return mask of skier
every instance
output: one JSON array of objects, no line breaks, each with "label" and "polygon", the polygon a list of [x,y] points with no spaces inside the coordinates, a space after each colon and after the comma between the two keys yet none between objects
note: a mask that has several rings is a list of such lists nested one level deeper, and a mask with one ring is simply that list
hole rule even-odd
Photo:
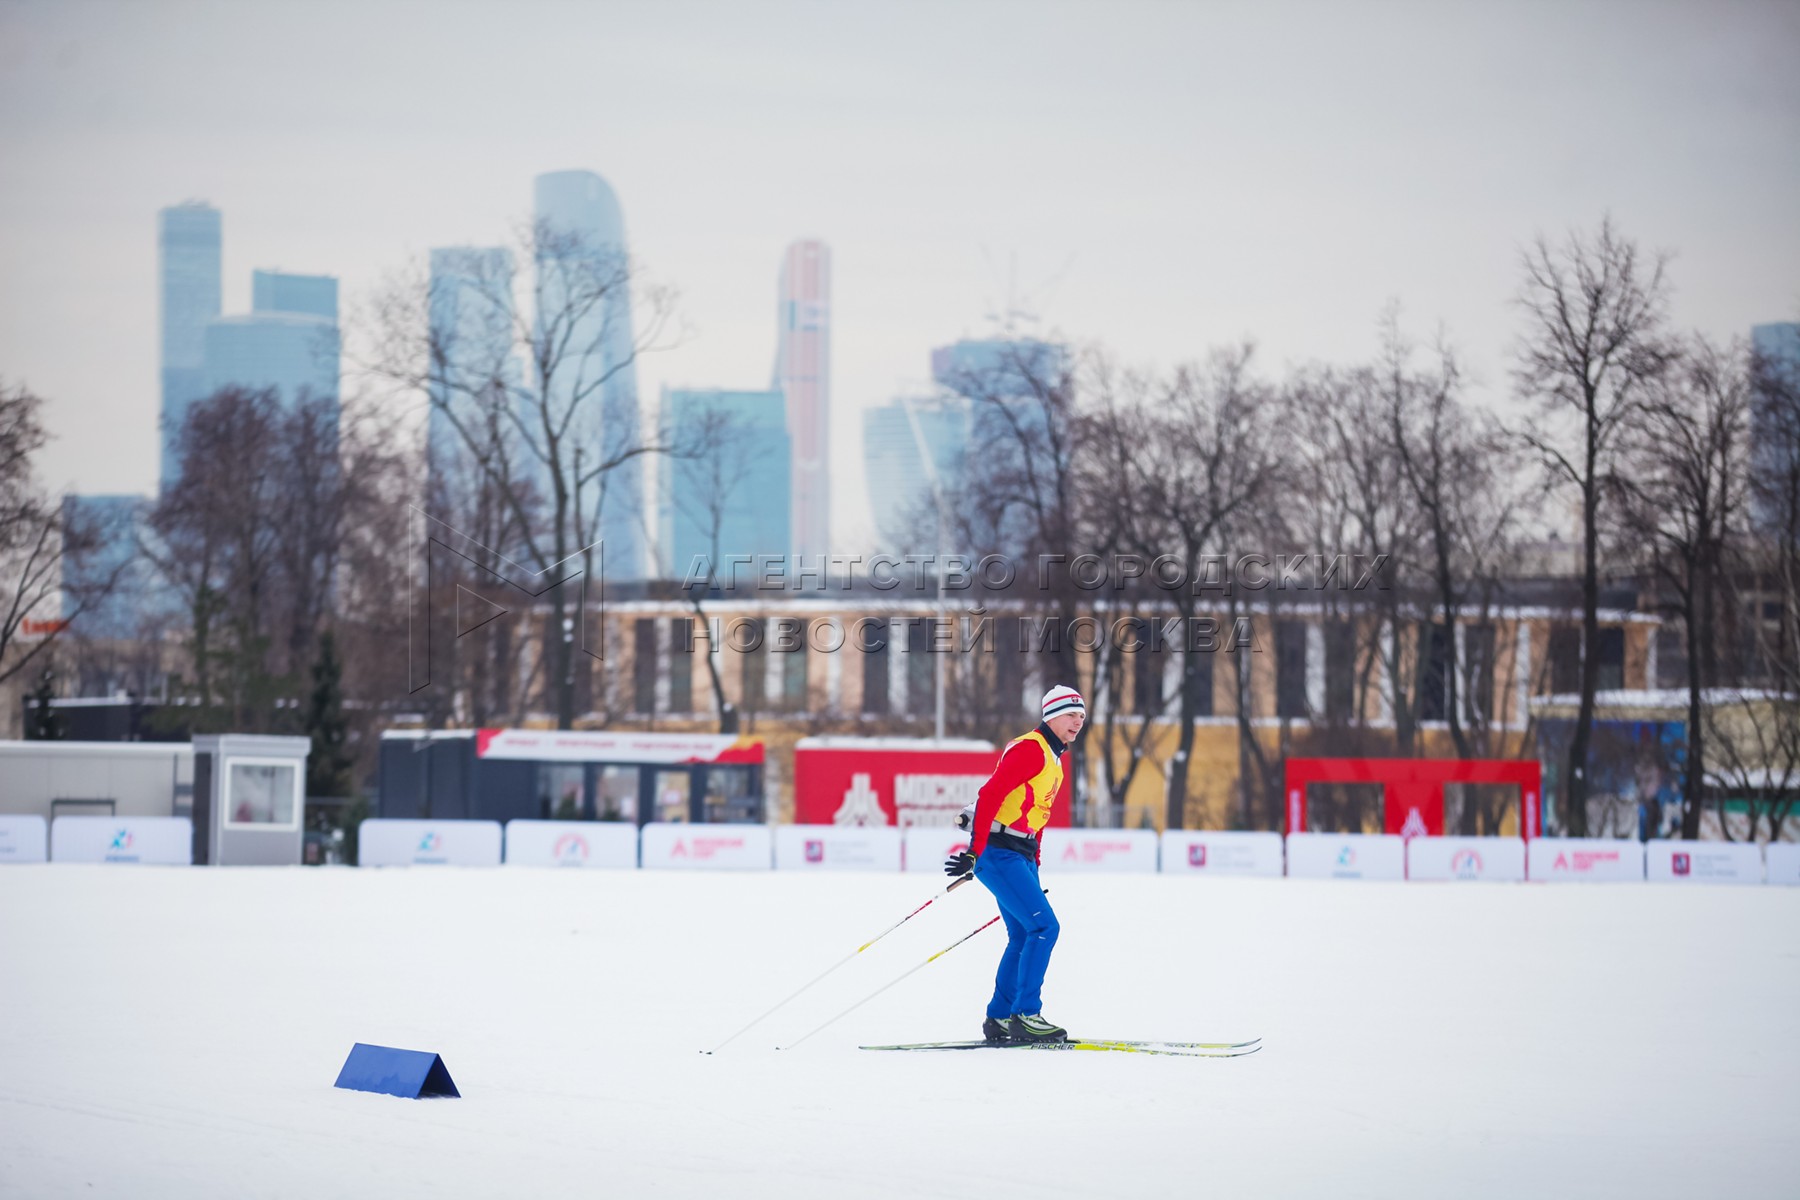
[{"label": "skier", "polygon": [[991,778],[980,788],[975,805],[963,812],[971,838],[970,848],[945,860],[945,873],[954,878],[971,873],[995,896],[1009,936],[982,1029],[986,1042],[1067,1041],[1067,1031],[1041,1017],[1041,986],[1060,927],[1039,882],[1040,834],[1047,824],[1063,780],[1062,757],[1085,723],[1085,701],[1073,687],[1055,686],[1043,695],[1041,724],[1008,744]]}]

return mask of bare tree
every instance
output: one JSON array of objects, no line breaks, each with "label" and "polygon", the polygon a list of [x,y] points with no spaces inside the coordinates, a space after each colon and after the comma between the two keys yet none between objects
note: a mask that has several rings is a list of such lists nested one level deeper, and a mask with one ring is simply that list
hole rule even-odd
[{"label": "bare tree", "polygon": [[1720,348],[1698,334],[1687,340],[1679,360],[1646,388],[1625,432],[1626,468],[1610,481],[1624,532],[1639,548],[1646,568],[1673,593],[1686,644],[1688,708],[1682,837],[1698,838],[1706,785],[1708,740],[1702,693],[1720,684],[1717,629],[1721,586],[1725,581],[1728,542],[1744,511],[1746,482],[1745,455],[1750,393],[1745,347]]},{"label": "bare tree", "polygon": [[[466,264],[455,282],[462,316],[444,320],[442,290],[416,272],[392,278],[377,299],[370,320],[372,349],[363,365],[372,377],[428,399],[434,424],[466,452],[471,466],[493,486],[493,497],[510,509],[524,559],[547,581],[574,573],[569,564],[579,560],[592,577],[592,553],[608,503],[629,509],[630,502],[608,492],[629,463],[670,448],[660,434],[644,435],[632,380],[638,354],[665,344],[674,303],[673,291],[648,284],[633,263],[615,247],[590,244],[580,235],[540,220],[518,235],[513,254],[489,256]],[[560,585],[549,590],[548,681],[559,728],[572,728],[577,706],[576,624],[587,619]],[[528,305],[517,303],[513,259],[532,263]],[[631,315],[634,302],[640,316],[634,328]]]},{"label": "bare tree", "polygon": [[1620,233],[1608,216],[1593,235],[1574,234],[1555,248],[1541,235],[1522,257],[1523,284],[1517,300],[1527,325],[1515,349],[1514,381],[1519,395],[1538,404],[1536,419],[1517,428],[1519,439],[1539,457],[1552,481],[1574,488],[1581,502],[1583,558],[1581,593],[1583,639],[1579,709],[1570,744],[1566,792],[1559,807],[1568,832],[1579,837],[1587,832],[1588,763],[1598,677],[1599,554],[1606,480],[1619,470],[1624,437],[1649,383],[1664,371],[1670,355],[1661,340],[1667,300],[1666,255],[1645,256],[1634,242]]},{"label": "bare tree", "polygon": [[97,562],[123,533],[105,528],[40,487],[32,461],[49,439],[40,419],[43,400],[25,387],[0,383],[0,682],[12,677],[46,653],[70,624],[105,600],[117,584],[123,562]]}]

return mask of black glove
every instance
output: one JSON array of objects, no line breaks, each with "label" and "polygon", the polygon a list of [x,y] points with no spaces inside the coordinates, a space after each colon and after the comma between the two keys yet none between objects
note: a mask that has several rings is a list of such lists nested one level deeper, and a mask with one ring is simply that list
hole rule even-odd
[{"label": "black glove", "polygon": [[975,865],[975,857],[971,852],[964,850],[947,858],[944,865],[945,874],[953,878],[971,874]]}]

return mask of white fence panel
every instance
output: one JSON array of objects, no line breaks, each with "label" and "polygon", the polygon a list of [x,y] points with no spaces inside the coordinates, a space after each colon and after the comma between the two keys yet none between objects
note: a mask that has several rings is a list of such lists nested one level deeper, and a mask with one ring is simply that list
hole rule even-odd
[{"label": "white fence panel", "polygon": [[1767,872],[1766,883],[1777,885],[1800,886],[1800,843],[1769,843],[1764,847]]},{"label": "white fence panel", "polygon": [[1405,878],[1405,841],[1397,834],[1348,834],[1298,833],[1288,835],[1286,842],[1288,876],[1293,878],[1368,880],[1400,880]]},{"label": "white fence panel", "polygon": [[772,866],[772,841],[770,829],[765,825],[650,823],[642,828],[640,862],[646,868],[734,870],[769,870]]},{"label": "white fence panel", "polygon": [[1047,871],[1154,873],[1158,870],[1158,834],[1153,830],[1106,830],[1071,828],[1048,828],[1042,832],[1042,868]]},{"label": "white fence panel", "polygon": [[133,817],[65,816],[53,820],[50,833],[50,859],[56,862],[93,862],[174,865],[192,865],[193,829],[191,821],[184,817]]},{"label": "white fence panel", "polygon": [[1284,874],[1284,854],[1281,834],[1275,832],[1174,830],[1165,832],[1161,837],[1160,863],[1163,873],[1214,876],[1220,875],[1278,877]]},{"label": "white fence panel", "polygon": [[473,866],[497,866],[501,863],[503,834],[500,824],[494,821],[449,819],[441,820],[370,818],[359,825],[358,864],[365,867],[444,865]]},{"label": "white fence panel", "polygon": [[788,825],[776,827],[774,847],[776,869],[900,871],[902,858],[901,829],[889,826]]},{"label": "white fence panel", "polygon": [[638,864],[638,829],[634,822],[580,822],[525,820],[507,821],[504,833],[504,860],[507,865],[626,869],[635,869]]},{"label": "white fence panel", "polygon": [[1483,881],[1520,882],[1526,879],[1526,845],[1523,839],[1516,837],[1444,837],[1422,836],[1410,839],[1407,844],[1407,879],[1414,881]]},{"label": "white fence panel", "polygon": [[1646,844],[1646,878],[1653,882],[1702,883],[1760,885],[1763,881],[1763,856],[1758,845],[1746,843],[1710,842],[1655,839]]},{"label": "white fence panel", "polygon": [[0,863],[42,863],[48,860],[48,826],[44,818],[36,815],[0,815]]},{"label": "white fence panel", "polygon": [[1644,881],[1645,855],[1643,844],[1634,840],[1619,839],[1536,838],[1530,842],[1528,848],[1528,879],[1534,882],[1639,882]]},{"label": "white fence panel", "polygon": [[940,872],[946,859],[969,848],[969,836],[953,825],[908,826],[902,829],[903,869],[910,873]]}]

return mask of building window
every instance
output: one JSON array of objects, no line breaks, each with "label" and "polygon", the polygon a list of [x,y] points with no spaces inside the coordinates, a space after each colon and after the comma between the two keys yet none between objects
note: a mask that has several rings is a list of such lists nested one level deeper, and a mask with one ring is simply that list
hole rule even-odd
[{"label": "building window", "polygon": [[230,759],[224,807],[227,826],[250,826],[297,827],[299,772],[296,763]]},{"label": "building window", "polygon": [[855,636],[856,648],[862,654],[863,680],[861,712],[866,715],[887,715],[889,711],[889,671],[888,638],[884,629],[878,622],[857,622]]},{"label": "building window", "polygon": [[741,643],[748,647],[740,656],[742,668],[742,692],[741,709],[747,714],[754,713],[764,708],[769,651],[767,621],[762,618],[746,618],[742,626]]},{"label": "building window", "polygon": [[1496,628],[1491,623],[1464,627],[1464,648],[1461,684],[1463,717],[1470,722],[1480,724],[1492,718],[1495,684]]},{"label": "building window", "polygon": [[807,679],[809,622],[802,618],[786,618],[782,621],[787,645],[792,646],[780,655],[782,703],[784,710],[791,712],[805,711],[808,706]]},{"label": "building window", "polygon": [[907,619],[905,624],[907,643],[906,667],[907,671],[906,692],[908,710],[913,716],[935,711],[935,682],[934,671],[935,657],[931,651],[930,644],[933,622],[931,618]]},{"label": "building window", "polygon": [[1580,690],[1581,652],[1581,630],[1579,626],[1564,624],[1551,628],[1548,649],[1550,692],[1561,695],[1572,694]]},{"label": "building window", "polygon": [[1355,714],[1356,676],[1356,627],[1351,621],[1330,621],[1324,627],[1326,717],[1330,722],[1349,723]]},{"label": "building window", "polygon": [[1419,625],[1418,677],[1416,702],[1418,719],[1422,721],[1446,721],[1448,716],[1447,695],[1449,682],[1448,669],[1452,633],[1445,625],[1426,622]]},{"label": "building window", "polygon": [[671,619],[669,710],[674,713],[690,713],[694,711],[692,683],[693,675],[693,618],[681,617]]},{"label": "building window", "polygon": [[1597,690],[1621,690],[1624,685],[1625,628],[1616,626],[1599,629],[1597,637],[1596,658],[1597,677],[1596,682]]},{"label": "building window", "polygon": [[634,713],[647,714],[655,712],[655,696],[657,676],[656,649],[657,622],[655,618],[640,618],[635,621],[634,636],[634,667],[633,671]]},{"label": "building window", "polygon": [[1300,621],[1278,621],[1276,625],[1277,661],[1277,716],[1283,718],[1304,718],[1308,715],[1307,696],[1307,625]]}]

